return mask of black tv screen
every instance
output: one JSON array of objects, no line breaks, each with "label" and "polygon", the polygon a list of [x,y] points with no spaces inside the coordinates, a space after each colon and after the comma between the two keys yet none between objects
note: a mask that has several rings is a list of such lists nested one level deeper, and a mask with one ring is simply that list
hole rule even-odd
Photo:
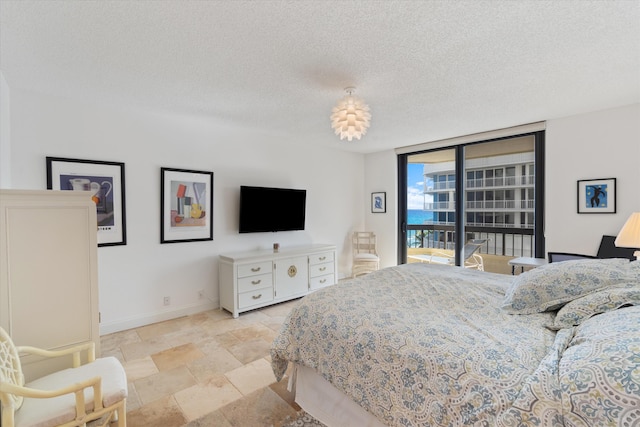
[{"label": "black tv screen", "polygon": [[240,186],[240,204],[239,233],[268,232],[298,230],[304,230],[305,226],[306,194],[307,190],[245,186]]}]

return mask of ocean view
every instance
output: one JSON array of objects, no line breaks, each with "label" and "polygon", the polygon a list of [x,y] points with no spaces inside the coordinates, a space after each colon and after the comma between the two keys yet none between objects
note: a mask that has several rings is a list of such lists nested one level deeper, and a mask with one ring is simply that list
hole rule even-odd
[{"label": "ocean view", "polygon": [[421,210],[409,209],[407,211],[407,224],[412,225],[419,225],[423,224],[427,220],[431,220],[433,217],[433,212]]}]

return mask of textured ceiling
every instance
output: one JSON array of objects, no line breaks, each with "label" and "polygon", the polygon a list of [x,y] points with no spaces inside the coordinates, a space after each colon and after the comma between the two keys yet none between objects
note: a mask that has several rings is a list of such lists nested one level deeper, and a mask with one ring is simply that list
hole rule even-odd
[{"label": "textured ceiling", "polygon": [[[640,1],[184,1],[0,1],[0,67],[10,87],[77,99],[160,112],[203,117],[241,139],[245,135],[263,135],[264,140],[320,145],[365,153],[640,102]],[[372,115],[371,127],[361,141],[340,142],[330,129],[330,110],[351,84],[370,106]]]}]

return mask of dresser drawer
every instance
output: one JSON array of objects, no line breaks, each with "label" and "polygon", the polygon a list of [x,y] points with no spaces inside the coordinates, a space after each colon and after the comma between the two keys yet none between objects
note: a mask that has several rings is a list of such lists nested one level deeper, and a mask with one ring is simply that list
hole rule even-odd
[{"label": "dresser drawer", "polygon": [[312,265],[321,263],[332,262],[334,261],[334,253],[332,252],[324,252],[326,253],[321,253],[309,255],[309,264]]},{"label": "dresser drawer", "polygon": [[273,296],[273,288],[269,287],[239,294],[238,297],[238,303],[239,309],[247,308],[247,307],[272,301],[274,297]]},{"label": "dresser drawer", "polygon": [[309,270],[309,274],[311,278],[325,275],[334,273],[334,262],[329,262],[327,263],[312,265],[310,265]]},{"label": "dresser drawer", "polygon": [[310,280],[310,290],[314,290],[335,284],[334,276],[332,272],[331,274],[327,274],[322,276],[312,277]]},{"label": "dresser drawer", "polygon": [[272,272],[272,261],[265,261],[249,264],[243,265],[239,265],[237,268],[238,278],[259,275]]},{"label": "dresser drawer", "polygon": [[270,273],[265,274],[240,278],[238,280],[238,292],[241,293],[246,292],[250,292],[255,290],[273,286],[273,275]]}]

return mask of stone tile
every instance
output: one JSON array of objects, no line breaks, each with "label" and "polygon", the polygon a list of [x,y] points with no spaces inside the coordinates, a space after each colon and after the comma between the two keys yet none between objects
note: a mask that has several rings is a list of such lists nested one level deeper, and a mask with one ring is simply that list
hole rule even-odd
[{"label": "stone tile", "polygon": [[179,318],[156,323],[135,329],[142,340],[150,340],[172,332],[176,332],[189,325],[189,319],[185,316]]},{"label": "stone tile", "polygon": [[266,387],[275,382],[275,374],[274,376],[270,363],[263,359],[260,359],[255,361],[227,373],[225,375],[234,386],[245,396],[261,388]]},{"label": "stone tile", "polygon": [[295,402],[295,398],[294,394],[287,389],[288,385],[289,377],[285,375],[282,380],[276,383],[275,382],[269,385],[269,388],[276,393],[279,397],[293,408],[296,412],[301,410],[300,406]]},{"label": "stone tile", "polygon": [[267,319],[261,322],[264,325],[276,332],[279,332],[286,318],[286,316],[272,316]]},{"label": "stone tile", "polygon": [[126,404],[127,412],[140,408],[142,405],[138,396],[137,391],[133,382],[128,382],[127,387],[128,385],[128,394]]},{"label": "stone tile", "polygon": [[204,355],[194,344],[190,343],[175,347],[174,347],[152,355],[151,357],[153,360],[159,371],[166,371],[184,365],[189,362],[202,358]]},{"label": "stone tile", "polygon": [[127,411],[127,427],[147,427],[151,426],[174,427],[179,427],[184,425],[187,421],[173,397],[169,396],[157,400],[149,404],[146,404],[140,408],[132,411]]},{"label": "stone tile", "polygon": [[161,337],[154,339],[124,344],[120,348],[126,361],[140,359],[165,350],[172,347]]},{"label": "stone tile", "polygon": [[259,338],[254,339],[238,343],[229,347],[228,349],[230,353],[244,364],[246,364],[265,357],[270,354],[271,343]]},{"label": "stone tile", "polygon": [[102,355],[112,355],[121,360],[128,376],[129,395],[127,401],[128,427],[162,426],[211,427],[280,427],[285,419],[293,417],[299,409],[286,389],[288,378],[276,383],[269,362],[270,344],[290,310],[299,301],[292,301],[246,313],[235,319],[226,311],[217,309],[101,337]]},{"label": "stone tile", "polygon": [[242,399],[236,401],[226,406],[220,410],[234,427],[259,426],[281,426],[283,420],[296,415],[296,411],[268,387],[254,392]]},{"label": "stone tile", "polygon": [[214,376],[223,374],[243,366],[244,365],[229,352],[222,348],[218,348],[217,350],[207,354],[205,357],[189,363],[187,365],[192,374],[198,382],[202,382]]},{"label": "stone tile", "polygon": [[206,415],[200,418],[195,420],[188,423],[185,427],[234,427],[226,418],[223,413],[219,409]]},{"label": "stone tile", "polygon": [[233,336],[237,337],[241,341],[248,341],[253,339],[260,338],[270,343],[272,342],[276,335],[274,331],[267,327],[261,324],[256,324],[245,328],[235,330],[230,332]]},{"label": "stone tile", "polygon": [[220,346],[227,349],[234,345],[235,345],[241,342],[242,341],[235,336],[234,336],[232,332],[227,332],[216,336],[214,339],[218,342]]},{"label": "stone tile", "polygon": [[207,414],[243,397],[236,387],[223,375],[219,375],[204,382],[200,383],[176,393],[174,396],[188,421],[191,421],[202,417]]},{"label": "stone tile", "polygon": [[172,370],[159,372],[159,373],[133,382],[134,383],[142,404],[145,405],[158,399],[169,396],[182,390],[195,385],[196,381],[186,366],[182,366]]},{"label": "stone tile", "polygon": [[153,375],[159,372],[154,362],[150,356],[140,359],[129,361],[124,362],[123,364],[127,377],[128,381],[133,381]]},{"label": "stone tile", "polygon": [[102,353],[109,352],[119,348],[123,345],[141,341],[140,337],[137,333],[135,329],[131,329],[106,335],[100,336],[100,345]]}]

